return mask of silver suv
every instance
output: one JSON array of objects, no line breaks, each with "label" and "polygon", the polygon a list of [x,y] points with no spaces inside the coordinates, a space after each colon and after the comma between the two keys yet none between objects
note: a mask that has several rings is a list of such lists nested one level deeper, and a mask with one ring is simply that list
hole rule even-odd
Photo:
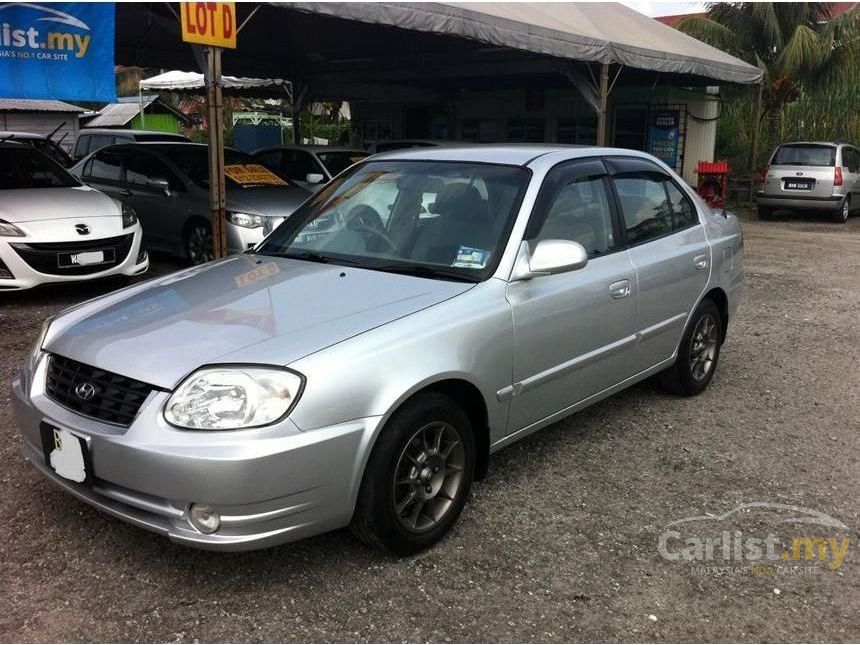
[{"label": "silver suv", "polygon": [[765,171],[765,181],[756,196],[759,218],[766,219],[776,210],[809,211],[826,211],[835,221],[844,223],[852,210],[860,207],[860,152],[852,145],[841,143],[813,142],[794,142],[780,145],[774,152]]}]

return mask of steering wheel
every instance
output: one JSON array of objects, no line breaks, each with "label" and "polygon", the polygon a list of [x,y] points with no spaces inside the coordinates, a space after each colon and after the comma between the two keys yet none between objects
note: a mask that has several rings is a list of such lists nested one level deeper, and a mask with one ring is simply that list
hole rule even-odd
[{"label": "steering wheel", "polygon": [[369,233],[374,237],[382,241],[385,245],[390,253],[395,256],[399,255],[399,250],[394,243],[385,232],[374,227],[361,224],[357,224],[353,226],[350,226],[350,230],[362,234]]}]

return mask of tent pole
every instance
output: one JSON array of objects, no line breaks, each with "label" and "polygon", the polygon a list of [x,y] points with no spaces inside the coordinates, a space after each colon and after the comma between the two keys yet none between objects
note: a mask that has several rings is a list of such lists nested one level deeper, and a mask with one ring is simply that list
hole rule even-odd
[{"label": "tent pole", "polygon": [[227,256],[225,218],[226,194],[224,170],[224,143],[223,98],[221,75],[221,49],[217,47],[207,47],[206,99],[208,112],[210,208],[211,214],[214,258],[221,258]]},{"label": "tent pole", "polygon": [[141,79],[140,78],[138,83],[139,97],[139,107],[141,122],[141,129],[145,129],[145,120],[144,107],[142,99]]},{"label": "tent pole", "polygon": [[762,97],[764,80],[762,79],[758,85],[757,98],[756,106],[752,124],[753,134],[752,146],[750,164],[750,176],[748,202],[752,205],[755,181],[756,166],[758,157],[759,140]]},{"label": "tent pole", "polygon": [[599,100],[600,110],[598,114],[597,137],[596,145],[603,146],[607,145],[607,108],[609,88],[609,64],[603,63],[601,67],[599,94]]}]

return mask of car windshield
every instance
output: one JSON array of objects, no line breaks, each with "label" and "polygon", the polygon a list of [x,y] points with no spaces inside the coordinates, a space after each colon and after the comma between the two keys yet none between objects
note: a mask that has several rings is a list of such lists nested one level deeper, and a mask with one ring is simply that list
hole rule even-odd
[{"label": "car windshield", "polygon": [[820,167],[834,166],[836,158],[836,147],[827,145],[803,144],[781,145],[777,150],[771,165],[822,166]]},{"label": "car windshield", "polygon": [[[256,175],[248,171],[249,166],[257,167],[257,163],[249,154],[226,148],[224,152],[225,174],[225,182],[228,187],[250,188],[265,185],[283,185],[287,183],[284,179],[268,169],[261,169],[265,176]],[[209,163],[207,146],[188,146],[178,145],[160,148],[160,152],[171,161],[194,183],[204,187],[209,186]]]},{"label": "car windshield", "polygon": [[0,147],[0,190],[47,188],[60,188],[80,186],[80,183],[58,164],[43,154],[32,148],[23,146]]},{"label": "car windshield", "polygon": [[349,167],[367,157],[368,153],[360,151],[342,151],[318,152],[317,155],[331,176],[336,176]]},{"label": "car windshield", "polygon": [[257,248],[258,253],[417,275],[434,278],[474,281],[486,279],[496,267],[530,175],[525,168],[490,164],[391,160],[365,163],[337,179],[301,207]]}]

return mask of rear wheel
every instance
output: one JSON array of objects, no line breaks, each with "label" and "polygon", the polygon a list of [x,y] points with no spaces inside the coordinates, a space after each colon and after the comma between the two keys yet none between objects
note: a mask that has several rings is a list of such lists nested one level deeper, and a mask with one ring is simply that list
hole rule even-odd
[{"label": "rear wheel", "polygon": [[661,375],[662,382],[670,391],[686,396],[694,396],[705,390],[711,381],[718,362],[722,340],[721,336],[722,324],[719,309],[711,299],[705,299],[697,307],[682,338],[675,364]]},{"label": "rear wheel", "polygon": [[838,211],[834,212],[833,217],[834,221],[841,223],[846,223],[849,217],[850,211],[851,210],[850,197],[846,196],[842,202]]},{"label": "rear wheel", "polygon": [[187,259],[194,265],[199,265],[213,260],[214,256],[213,239],[211,225],[207,222],[201,219],[192,221],[187,230],[185,236],[185,254]]},{"label": "rear wheel", "polygon": [[366,543],[399,555],[413,554],[436,543],[450,530],[462,511],[474,477],[475,445],[469,418],[453,399],[438,393],[428,392],[409,401],[395,413],[383,429],[366,466],[351,527],[354,533]]}]

